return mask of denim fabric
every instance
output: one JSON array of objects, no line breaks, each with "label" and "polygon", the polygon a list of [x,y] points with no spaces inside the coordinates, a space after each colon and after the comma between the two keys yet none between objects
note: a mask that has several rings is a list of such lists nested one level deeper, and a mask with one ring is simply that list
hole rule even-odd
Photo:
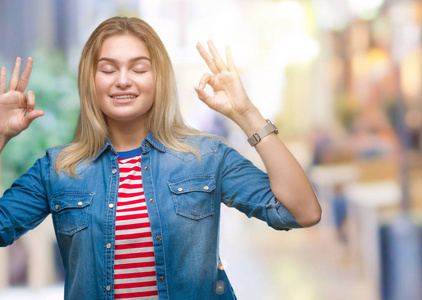
[{"label": "denim fabric", "polygon": [[[218,267],[219,257],[218,242],[221,202],[244,213],[249,217],[259,218],[275,229],[284,230],[301,227],[272,193],[267,175],[233,149],[216,139],[200,137],[187,140],[199,149],[202,156],[200,162],[194,155],[174,151],[165,147],[149,134],[142,144],[142,173],[144,190],[151,226],[156,264],[159,299],[236,299],[225,272]],[[113,299],[113,280],[115,217],[119,180],[117,154],[109,141],[94,161],[79,163],[76,169],[78,177],[70,177],[63,172],[58,175],[54,169],[54,162],[63,147],[48,149],[46,156],[38,160],[33,167],[13,184],[4,194],[0,201],[0,247],[9,245],[26,232],[39,224],[51,212],[58,243],[66,272],[65,285],[65,299]]]}]

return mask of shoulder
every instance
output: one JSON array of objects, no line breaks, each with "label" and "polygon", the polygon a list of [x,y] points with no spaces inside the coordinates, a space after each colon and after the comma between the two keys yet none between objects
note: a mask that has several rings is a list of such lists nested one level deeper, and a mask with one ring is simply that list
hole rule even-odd
[{"label": "shoulder", "polygon": [[61,145],[56,147],[50,148],[49,147],[46,151],[46,156],[50,161],[54,163],[59,155],[63,149],[67,148],[70,145]]},{"label": "shoulder", "polygon": [[198,136],[188,137],[185,142],[190,145],[197,149],[202,157],[210,154],[214,154],[224,156],[232,152],[236,152],[238,151],[228,145],[227,141],[225,141],[222,137],[210,135],[206,135],[202,136]]},{"label": "shoulder", "polygon": [[193,136],[186,138],[185,143],[196,148],[200,153],[201,155],[205,155],[211,153],[216,153],[218,152],[220,147],[224,144],[220,138],[216,136]]},{"label": "shoulder", "polygon": [[40,180],[45,180],[49,178],[49,175],[54,168],[54,164],[56,159],[60,152],[65,146],[61,146],[59,147],[51,148],[47,149],[45,154],[37,159],[34,163],[31,168],[30,168],[19,178],[17,182],[20,180],[30,180],[27,178],[33,178],[29,181],[32,184]]},{"label": "shoulder", "polygon": [[219,156],[221,156],[224,151],[223,148],[227,147],[222,141],[219,137],[215,136],[203,135],[199,135],[195,136],[189,136],[180,141],[190,148],[172,149],[166,146],[164,152],[170,155],[181,159],[186,162],[199,160],[200,161],[205,158],[214,159]]}]

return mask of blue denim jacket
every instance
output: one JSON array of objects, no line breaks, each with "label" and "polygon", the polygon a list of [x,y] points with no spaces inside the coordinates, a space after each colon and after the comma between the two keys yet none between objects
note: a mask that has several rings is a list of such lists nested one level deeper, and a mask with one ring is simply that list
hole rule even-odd
[{"label": "blue denim jacket", "polygon": [[[236,299],[225,272],[218,267],[219,259],[218,240],[221,202],[244,213],[249,217],[259,218],[275,229],[285,230],[301,227],[283,205],[275,199],[271,191],[267,175],[233,149],[216,139],[206,137],[191,138],[190,142],[199,149],[202,156],[201,162],[194,155],[174,151],[165,147],[149,133],[142,145],[142,177],[154,244],[159,299]],[[66,272],[65,285],[65,299],[113,299],[113,286],[115,217],[119,180],[117,154],[109,142],[93,161],[79,164],[76,169],[78,177],[70,177],[63,172],[58,175],[54,169],[54,163],[62,147],[47,150],[46,156],[38,160],[32,168],[15,182],[4,194],[0,201],[0,246],[9,245],[27,231],[37,226],[51,212],[58,243]]]}]

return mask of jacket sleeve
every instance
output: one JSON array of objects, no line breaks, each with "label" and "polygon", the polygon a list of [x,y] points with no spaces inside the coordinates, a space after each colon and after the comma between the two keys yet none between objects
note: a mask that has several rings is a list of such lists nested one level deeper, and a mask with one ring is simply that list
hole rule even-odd
[{"label": "jacket sleeve", "polygon": [[13,183],[11,187],[7,189],[0,200],[0,247],[4,247],[11,244],[29,230],[34,228],[42,222],[50,212],[46,195],[45,180],[48,175],[49,163],[47,156],[38,160],[29,170]]},{"label": "jacket sleeve", "polygon": [[222,200],[228,207],[233,207],[246,214],[249,218],[254,217],[267,222],[268,225],[277,230],[289,230],[293,228],[301,228],[289,211],[276,199],[271,190],[268,175],[255,166],[252,162],[246,159],[235,150],[221,142],[220,150],[223,155],[222,168]]}]

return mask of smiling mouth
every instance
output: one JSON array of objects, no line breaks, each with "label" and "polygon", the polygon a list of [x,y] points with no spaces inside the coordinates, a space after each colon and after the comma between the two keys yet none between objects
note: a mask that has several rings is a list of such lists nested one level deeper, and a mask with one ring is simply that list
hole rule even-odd
[{"label": "smiling mouth", "polygon": [[138,96],[132,95],[121,95],[117,96],[110,96],[112,99],[121,100],[133,99],[137,97]]},{"label": "smiling mouth", "polygon": [[115,104],[118,105],[124,105],[132,103],[134,99],[135,99],[139,96],[131,94],[130,94],[127,94],[123,95],[111,95],[110,97]]}]

